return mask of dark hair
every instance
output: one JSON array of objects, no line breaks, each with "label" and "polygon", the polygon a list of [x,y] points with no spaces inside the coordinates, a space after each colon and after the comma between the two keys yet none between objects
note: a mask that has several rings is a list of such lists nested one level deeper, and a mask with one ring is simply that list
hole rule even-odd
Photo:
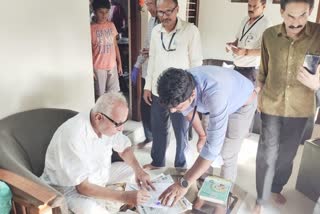
[{"label": "dark hair", "polygon": [[157,89],[159,96],[159,100],[160,104],[168,108],[176,107],[176,106],[185,101],[191,96],[193,91],[195,88],[195,81],[192,75],[188,72],[186,70],[174,68],[169,68],[163,72],[158,79],[157,85]]},{"label": "dark hair", "polygon": [[94,0],[92,4],[92,7],[95,12],[97,9],[103,8],[110,9],[110,4],[109,0]]},{"label": "dark hair", "polygon": [[286,6],[288,3],[297,2],[303,2],[309,4],[310,8],[313,8],[314,6],[314,0],[280,0],[280,5],[282,10],[285,10]]}]

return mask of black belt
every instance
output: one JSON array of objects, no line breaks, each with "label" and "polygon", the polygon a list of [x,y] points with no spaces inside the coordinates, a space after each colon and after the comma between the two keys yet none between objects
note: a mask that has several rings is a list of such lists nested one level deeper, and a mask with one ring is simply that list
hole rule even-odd
[{"label": "black belt", "polygon": [[249,70],[256,69],[256,67],[244,67],[236,66],[235,64],[234,70]]}]

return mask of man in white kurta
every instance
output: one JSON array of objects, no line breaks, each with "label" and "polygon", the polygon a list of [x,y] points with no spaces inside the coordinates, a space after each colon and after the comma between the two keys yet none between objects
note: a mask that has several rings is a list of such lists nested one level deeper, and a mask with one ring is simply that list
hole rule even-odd
[{"label": "man in white kurta", "polygon": [[[134,157],[130,148],[131,144],[129,139],[121,132],[128,115],[128,108],[124,97],[120,94],[116,92],[104,94],[98,101],[95,106],[90,112],[80,113],[67,121],[60,126],[55,133],[49,145],[46,155],[45,168],[41,178],[46,182],[52,185],[63,193],[66,197],[69,209],[76,213],[109,213],[111,212],[107,202],[113,201],[132,204],[138,204],[144,201],[149,197],[147,191],[128,192],[127,195],[122,192],[110,190],[104,187],[108,184],[123,182],[127,181],[133,178],[135,172],[137,180],[140,184],[149,186],[150,182],[150,177],[143,171]],[[125,163],[119,162],[112,164],[111,161],[112,149],[119,153],[120,157],[124,159]]]}]

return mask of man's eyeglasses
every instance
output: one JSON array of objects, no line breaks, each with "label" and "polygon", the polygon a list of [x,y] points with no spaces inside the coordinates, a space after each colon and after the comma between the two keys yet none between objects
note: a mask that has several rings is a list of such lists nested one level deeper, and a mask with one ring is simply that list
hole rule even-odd
[{"label": "man's eyeglasses", "polygon": [[118,122],[120,123],[116,122],[105,114],[101,112],[98,112],[105,117],[112,123],[116,126],[114,127],[119,127],[125,124],[128,120],[128,118],[123,122]]},{"label": "man's eyeglasses", "polygon": [[164,14],[168,16],[170,16],[177,7],[176,5],[174,8],[170,10],[171,9],[164,11],[157,11],[157,15],[160,17],[164,16]]}]

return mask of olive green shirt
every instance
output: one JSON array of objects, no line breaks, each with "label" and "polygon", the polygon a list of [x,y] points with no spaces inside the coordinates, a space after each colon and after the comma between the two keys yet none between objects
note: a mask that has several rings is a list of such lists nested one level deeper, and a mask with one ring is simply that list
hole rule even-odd
[{"label": "olive green shirt", "polygon": [[265,85],[260,93],[259,106],[263,113],[276,116],[289,117],[309,117],[313,115],[315,111],[315,92],[302,84],[297,80],[297,76],[299,69],[303,64],[306,53],[320,55],[320,25],[312,22],[308,22],[298,39],[294,40],[286,36],[286,32],[284,24],[277,25],[267,29],[263,34],[261,50],[261,61],[258,80]]}]

